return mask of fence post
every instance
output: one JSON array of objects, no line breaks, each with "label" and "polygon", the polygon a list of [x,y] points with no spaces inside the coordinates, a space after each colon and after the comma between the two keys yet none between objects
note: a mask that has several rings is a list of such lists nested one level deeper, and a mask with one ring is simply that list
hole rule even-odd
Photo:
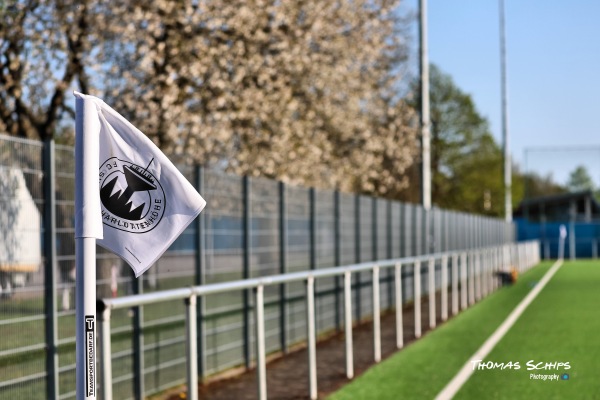
[{"label": "fence post", "polygon": [[444,238],[445,236],[444,245],[444,251],[447,252],[450,250],[450,218],[451,216],[448,211],[444,211]]},{"label": "fence post", "polygon": [[423,229],[422,233],[423,237],[422,250],[421,248],[422,254],[428,254],[432,252],[432,242],[431,237],[432,233],[431,226],[432,217],[432,213],[431,209],[422,208],[422,212],[423,214],[422,218],[423,224]]},{"label": "fence post", "polygon": [[[340,198],[340,193],[337,189],[334,193],[334,266],[341,266],[341,221]],[[335,309],[336,329],[339,333],[341,329],[340,305],[340,277],[336,275],[335,278]]]},{"label": "fence post", "polygon": [[[361,218],[360,195],[356,194],[355,197],[355,241],[356,239],[355,248],[355,262],[360,264],[361,260]],[[360,323],[361,317],[361,273],[357,272],[355,280],[356,292],[355,294],[356,298],[356,317],[357,323]]]},{"label": "fence post", "polygon": [[399,349],[403,347],[403,313],[402,291],[402,287],[401,270],[402,264],[398,262],[395,266],[395,287],[396,309],[396,347]]},{"label": "fence post", "polygon": [[414,307],[415,329],[415,337],[420,339],[421,333],[421,264],[420,260],[416,260],[414,264],[414,269],[413,273],[414,277]]},{"label": "fence post", "polygon": [[[284,182],[279,182],[279,230],[280,252],[280,273],[284,275],[287,271],[287,220],[286,216],[287,212],[287,206],[286,186]],[[280,314],[280,347],[282,352],[286,355],[288,350],[287,345],[287,333],[286,329],[287,325],[287,312],[286,283],[279,284],[279,296],[280,300],[279,304]]]},{"label": "fence post", "polygon": [[196,295],[192,295],[185,299],[186,313],[186,339],[187,363],[186,367],[187,383],[187,399],[194,400],[198,400],[198,372],[197,341],[197,334]]},{"label": "fence post", "polygon": [[378,240],[378,223],[377,218],[378,208],[378,204],[377,198],[372,198],[372,203],[371,201],[372,207],[372,244],[371,242],[372,250],[372,261],[377,261],[379,256],[378,253],[378,248],[377,244]]},{"label": "fence post", "polygon": [[433,242],[429,249],[433,249],[433,253],[441,253],[443,250],[443,235],[441,215],[441,211],[437,207],[433,207],[429,210],[431,215],[430,217],[431,221],[430,226],[432,229],[430,236],[432,238]]},{"label": "fence post", "polygon": [[308,276],[306,283],[307,317],[307,334],[308,350],[309,390],[310,400],[317,400],[317,371],[316,348],[315,307],[315,296],[314,285],[315,281],[313,276]]},{"label": "fence post", "polygon": [[315,270],[317,267],[317,228],[316,205],[316,192],[315,188],[309,188],[309,234],[310,250],[309,266],[311,270]]},{"label": "fence post", "polygon": [[[196,245],[197,247],[195,263],[195,285],[199,286],[205,284],[205,272],[206,242],[206,232],[205,228],[206,218],[206,210],[198,216],[196,220]],[[199,356],[198,361],[198,374],[203,382],[206,375],[205,354],[205,348],[204,313],[204,299],[202,296],[197,299],[197,328],[198,332],[197,339],[197,348]],[[206,197],[205,188],[205,181],[204,168],[201,166],[196,166],[196,184],[199,193]]]},{"label": "fence post", "polygon": [[258,394],[258,400],[267,400],[266,370],[266,361],[265,338],[264,313],[264,285],[260,285],[255,288],[255,307],[256,351],[256,363]]},{"label": "fence post", "polygon": [[403,219],[403,223],[402,225],[403,229],[403,233],[402,240],[404,244],[403,249],[402,256],[405,257],[412,255],[412,248],[411,237],[410,233],[411,233],[410,227],[411,223],[411,205],[407,204],[404,204],[402,213]]},{"label": "fence post", "polygon": [[346,375],[348,379],[352,379],[354,375],[353,360],[353,347],[352,324],[351,279],[351,272],[347,270],[344,274],[344,305],[345,339],[346,361]]},{"label": "fence post", "polygon": [[[371,235],[372,261],[377,261],[379,256],[378,251],[378,221],[377,217],[378,211],[378,198],[371,198],[371,224],[372,230]],[[378,344],[377,343],[377,333],[379,321],[380,316],[375,314],[375,307],[379,308],[379,297],[377,299],[377,305],[375,298],[375,275],[377,275],[377,279],[379,279],[379,271],[377,267],[377,272],[375,272],[375,267],[371,275],[372,297],[374,341],[374,356],[375,362],[379,362],[381,357],[380,352],[377,348]],[[379,282],[377,282],[377,295],[379,296]]]},{"label": "fence post", "polygon": [[374,361],[377,363],[381,361],[381,340],[380,317],[380,296],[379,273],[379,266],[374,264],[372,274],[372,280],[373,310],[373,327]]},{"label": "fence post", "polygon": [[56,176],[55,143],[51,138],[44,142],[43,151],[44,175],[43,185],[44,193],[44,265],[45,310],[46,318],[45,332],[47,349],[46,356],[46,368],[47,374],[46,395],[47,399],[59,399],[59,379],[57,318],[57,288],[56,265],[57,261],[56,252]]},{"label": "fence post", "polygon": [[[249,176],[244,176],[242,181],[243,189],[243,274],[243,279],[250,279],[251,234],[251,211],[250,207],[251,203],[251,182]],[[243,326],[244,338],[244,351],[245,365],[246,369],[250,369],[251,363],[250,340],[250,293],[249,289],[245,289],[243,293],[244,322]]]},{"label": "fence post", "polygon": [[413,230],[415,242],[414,245],[415,250],[413,255],[417,256],[422,255],[422,237],[423,225],[422,208],[417,206],[413,207],[414,217],[414,223]]},{"label": "fence post", "polygon": [[[393,244],[392,207],[392,200],[387,200],[386,218],[387,218],[386,230],[387,242],[387,251],[386,258],[390,261],[393,257]],[[393,276],[393,272],[391,268],[388,268],[386,274],[387,296],[387,308],[388,310],[392,308],[393,290],[392,286]]]},{"label": "fence post", "polygon": [[468,300],[467,293],[468,289],[467,268],[467,253],[462,253],[461,256],[461,309],[465,310],[468,306]]}]

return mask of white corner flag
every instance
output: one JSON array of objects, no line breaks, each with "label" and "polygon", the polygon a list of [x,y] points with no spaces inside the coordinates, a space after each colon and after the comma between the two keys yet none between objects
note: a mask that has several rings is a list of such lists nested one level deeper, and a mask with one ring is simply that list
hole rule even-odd
[{"label": "white corner flag", "polygon": [[97,123],[94,117],[88,127],[98,131],[99,138],[98,155],[98,176],[99,182],[97,196],[100,200],[101,211],[91,218],[97,218],[94,224],[102,223],[103,237],[97,237],[99,245],[115,253],[129,263],[137,278],[154,263],[202,210],[206,203],[196,190],[151,140],[119,114],[97,97],[75,93],[86,102],[92,103],[90,112],[97,111]]},{"label": "white corner flag", "polygon": [[[98,98],[76,92],[75,189],[76,300],[76,400],[95,400],[97,395],[96,378],[96,252],[96,243],[120,256],[130,265],[138,277],[152,265],[205,207],[206,202],[186,179],[158,148],[140,131],[119,114]],[[111,398],[110,371],[104,371],[104,378],[108,380],[104,389],[106,398]]]}]

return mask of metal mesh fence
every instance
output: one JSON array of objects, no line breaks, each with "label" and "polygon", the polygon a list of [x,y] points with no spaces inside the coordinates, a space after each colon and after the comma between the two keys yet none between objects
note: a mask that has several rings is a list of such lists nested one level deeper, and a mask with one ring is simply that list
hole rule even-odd
[{"label": "metal mesh fence", "polygon": [[[330,191],[314,191],[314,201],[315,205],[313,215],[313,222],[315,225],[315,268],[326,268],[335,266],[335,250],[336,246],[335,225],[335,194]],[[339,320],[340,294],[340,283],[339,278],[331,277],[319,280],[316,284],[316,329],[321,332],[339,328],[341,321]]]},{"label": "metal mesh fence", "polygon": [[[204,212],[204,236],[200,239],[205,241],[205,251],[202,283],[216,283],[244,278],[244,236],[243,183],[241,178],[214,171],[205,171],[203,195],[209,205]],[[244,320],[242,311],[244,307],[244,297],[242,292],[230,294],[216,294],[208,297],[201,308],[204,316],[203,320],[205,364],[204,369],[208,375],[225,368],[239,365],[244,358],[245,351],[244,342]]]},{"label": "metal mesh fence", "polygon": [[43,146],[39,143],[33,143],[23,140],[0,141],[0,338],[0,378],[0,398],[12,398],[19,399],[34,398],[37,393],[44,393],[46,382],[45,346],[44,325],[45,320],[44,299],[45,293],[42,263],[41,240],[43,229],[42,225],[44,208],[43,189]]},{"label": "metal mesh fence", "polygon": [[[142,278],[135,279],[128,266],[110,253],[98,248],[97,263],[97,297],[111,297],[341,265],[504,243],[514,240],[513,227],[501,221],[435,209],[426,213],[420,206],[337,192],[293,187],[265,179],[240,177],[191,166],[182,166],[181,170],[207,200],[207,208]],[[0,338],[0,399],[43,399],[52,397],[51,388],[56,386],[60,399],[75,398],[74,231],[74,150],[68,147],[0,136]],[[185,356],[184,303],[175,301],[115,312],[112,318],[113,391],[116,398],[127,399],[152,394],[183,382],[185,375]],[[250,290],[231,293],[210,295],[200,301],[198,309],[200,371],[205,377],[236,366],[250,367],[254,359],[253,294]],[[306,338],[305,284],[291,283],[280,286],[271,286],[265,293],[266,343],[268,352],[284,350]],[[341,321],[341,284],[337,278],[319,279],[316,289],[317,330],[322,333],[339,328]],[[353,314],[357,321],[368,318],[372,312],[372,273],[355,274],[353,285]],[[381,275],[381,305],[391,307],[394,301],[392,270]],[[413,264],[403,267],[403,296],[406,301],[413,296]],[[422,265],[422,293],[427,294],[427,265]],[[436,266],[436,288],[440,285],[441,267]]]}]

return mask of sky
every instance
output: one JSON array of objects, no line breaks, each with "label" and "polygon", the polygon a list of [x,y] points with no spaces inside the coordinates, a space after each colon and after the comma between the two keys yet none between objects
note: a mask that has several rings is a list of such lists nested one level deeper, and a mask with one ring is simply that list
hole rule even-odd
[{"label": "sky", "polygon": [[[514,162],[523,170],[553,175],[556,182],[565,183],[569,174],[579,164],[585,165],[596,184],[600,187],[600,76],[600,22],[600,2],[589,0],[549,0],[541,1],[505,0],[507,64],[509,148]],[[472,96],[480,114],[487,118],[497,143],[502,144],[501,111],[499,0],[427,0],[429,60],[451,76],[458,87]],[[418,0],[405,0],[403,8],[418,10]],[[414,58],[418,62],[418,50],[415,45]]]}]

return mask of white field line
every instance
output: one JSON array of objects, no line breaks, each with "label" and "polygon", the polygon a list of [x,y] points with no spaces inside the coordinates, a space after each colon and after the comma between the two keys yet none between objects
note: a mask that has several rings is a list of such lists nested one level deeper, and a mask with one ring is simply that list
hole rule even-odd
[{"label": "white field line", "polygon": [[518,305],[506,319],[498,328],[477,351],[457,374],[436,397],[436,400],[444,400],[451,399],[469,378],[473,372],[473,368],[471,360],[483,360],[508,331],[528,306],[535,298],[560,267],[563,261],[559,258],[543,277],[534,288]]}]

